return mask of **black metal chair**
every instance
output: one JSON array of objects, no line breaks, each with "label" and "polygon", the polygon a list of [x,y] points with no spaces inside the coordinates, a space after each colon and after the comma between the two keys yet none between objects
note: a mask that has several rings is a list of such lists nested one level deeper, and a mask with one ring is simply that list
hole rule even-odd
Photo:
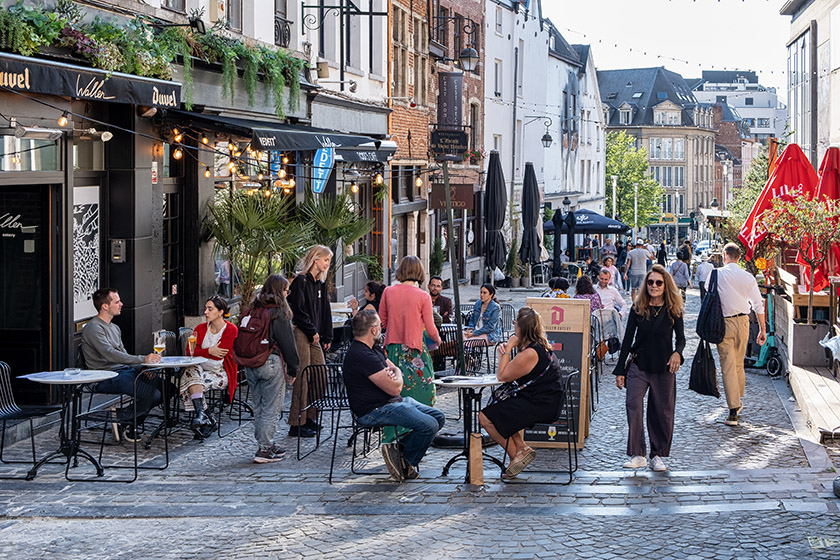
[{"label": "black metal chair", "polygon": [[490,358],[489,348],[494,347],[490,343],[482,339],[468,339],[464,341],[464,353],[465,359],[466,375],[476,376],[485,375],[491,375],[495,373],[494,365]]},{"label": "black metal chair", "polygon": [[345,409],[349,409],[349,402],[347,398],[341,371],[341,364],[317,364],[307,366],[299,375],[294,384],[303,382],[307,392],[305,400],[309,403],[300,409],[298,416],[298,426],[302,423],[304,415],[310,410],[317,410],[317,422],[324,426],[324,413],[329,412],[331,416],[330,423],[330,430],[326,437],[322,437],[322,431],[317,429],[313,448],[301,455],[301,438],[298,434],[297,443],[297,459],[301,460],[316,450],[322,441],[326,441],[334,435],[336,412]]},{"label": "black metal chair", "polygon": [[516,316],[516,309],[510,304],[504,302],[501,306],[501,324],[504,338],[507,340],[514,331],[513,322]]},{"label": "black metal chair", "polygon": [[[62,407],[58,405],[36,406],[20,406],[15,403],[11,385],[11,369],[5,362],[0,362],[0,419],[2,419],[2,434],[0,438],[0,462],[7,464],[35,464],[37,460],[34,436],[35,434],[34,419],[43,417],[60,412]],[[2,456],[5,446],[5,439],[7,422],[11,420],[29,420],[32,460],[7,459]],[[26,475],[20,476],[0,475],[0,479],[26,479]]]},{"label": "black metal chair", "polygon": [[599,336],[600,330],[598,319],[594,314],[590,316],[590,351],[589,362],[590,392],[590,407],[593,414],[596,410],[599,403],[599,383],[602,361],[598,359],[597,350],[600,343]]},{"label": "black metal chair", "polygon": [[[573,480],[573,476],[578,467],[577,441],[578,437],[578,429],[574,412],[574,401],[571,397],[573,384],[580,382],[580,371],[575,371],[565,377],[563,384],[564,389],[563,398],[558,408],[557,420],[547,425],[555,428],[558,434],[565,434],[565,443],[567,448],[569,467],[567,472],[569,478],[567,482],[544,481],[528,479],[511,479],[501,476],[502,482],[512,484],[528,483],[533,484],[554,484],[569,485]],[[534,470],[528,469],[527,474],[537,473],[552,474],[560,471],[550,470]],[[505,448],[502,464],[501,472],[503,475],[507,467],[508,454]],[[505,447],[510,444],[508,439]]]}]

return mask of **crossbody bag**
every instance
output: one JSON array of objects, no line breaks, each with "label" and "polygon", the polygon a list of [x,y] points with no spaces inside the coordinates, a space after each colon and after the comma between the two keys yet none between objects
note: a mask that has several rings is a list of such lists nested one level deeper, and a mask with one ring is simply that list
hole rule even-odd
[{"label": "crossbody bag", "polygon": [[552,353],[549,363],[543,371],[536,377],[528,381],[521,385],[518,384],[516,380],[509,382],[503,384],[493,390],[491,395],[490,404],[494,404],[517,396],[518,392],[536,382],[555,365],[555,357]]},{"label": "crossbody bag", "polygon": [[[635,350],[641,347],[641,344],[644,339],[643,337],[635,341],[637,342],[631,347],[631,351],[625,363],[624,374],[626,374],[631,364],[633,363],[637,356],[637,352]],[[659,325],[662,319],[662,316],[666,314],[668,309],[663,309],[660,313],[653,325],[651,332],[655,332]],[[665,305],[663,302],[663,307]]]}]

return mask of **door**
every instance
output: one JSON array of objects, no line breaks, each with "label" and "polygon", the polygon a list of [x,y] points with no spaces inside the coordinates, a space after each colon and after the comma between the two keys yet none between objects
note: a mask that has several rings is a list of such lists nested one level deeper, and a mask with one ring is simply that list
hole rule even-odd
[{"label": "door", "polygon": [[46,390],[44,386],[24,381],[16,382],[15,377],[50,368],[50,333],[52,329],[50,310],[51,290],[49,259],[52,251],[50,234],[55,213],[50,209],[50,185],[0,186],[0,290],[0,358],[10,365],[13,377],[12,383],[16,399],[22,403],[45,403]]},{"label": "door", "polygon": [[183,319],[183,298],[181,291],[183,271],[182,242],[183,237],[182,200],[180,181],[170,180],[164,182],[162,189],[162,242],[161,311],[162,315],[161,322],[162,329],[177,333]]}]

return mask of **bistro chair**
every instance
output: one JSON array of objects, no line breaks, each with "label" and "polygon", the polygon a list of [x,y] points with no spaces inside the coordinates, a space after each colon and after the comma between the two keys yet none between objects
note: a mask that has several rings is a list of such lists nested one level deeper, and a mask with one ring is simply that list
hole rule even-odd
[{"label": "bistro chair", "polygon": [[300,389],[304,392],[302,400],[309,403],[300,409],[298,420],[299,425],[308,410],[317,410],[317,422],[322,425],[325,411],[330,413],[330,430],[324,439],[320,430],[316,432],[314,447],[306,453],[301,454],[301,436],[297,437],[297,459],[301,460],[319,448],[322,438],[324,442],[334,436],[335,424],[338,417],[337,412],[344,409],[349,409],[349,403],[343,381],[340,364],[314,364],[306,367],[295,381],[295,385],[304,382]]},{"label": "bistro chair", "polygon": [[179,343],[178,338],[174,332],[166,330],[152,332],[153,338],[159,336],[163,338],[166,346],[164,353],[165,356],[175,356],[179,355]]},{"label": "bistro chair", "polygon": [[[514,484],[528,483],[533,484],[554,484],[569,485],[573,480],[573,476],[578,467],[577,441],[578,437],[578,428],[576,424],[574,400],[572,396],[572,388],[580,385],[580,371],[574,371],[563,379],[563,397],[558,408],[557,419],[546,426],[554,426],[558,434],[565,434],[564,438],[568,453],[568,471],[546,470],[528,470],[521,473],[515,479],[508,479],[503,476],[500,477],[503,483]],[[533,480],[529,478],[519,479],[526,471],[528,474],[535,473],[554,474],[558,472],[567,472],[569,481],[559,483],[552,480]],[[506,443],[501,470],[501,475],[506,471],[508,455],[506,450],[509,443],[509,438]]]},{"label": "bistro chair", "polygon": [[489,349],[492,347],[490,343],[482,339],[468,339],[464,341],[464,348],[465,364],[466,370],[465,375],[473,376],[490,375],[494,374],[495,370],[493,362],[490,360]]},{"label": "bistro chair", "polygon": [[[7,459],[2,456],[5,445],[6,426],[9,420],[28,420],[29,424],[32,459],[33,466],[37,461],[34,437],[35,433],[34,419],[44,417],[61,411],[61,405],[33,406],[20,406],[15,403],[10,380],[11,376],[10,367],[4,362],[0,362],[0,419],[2,419],[2,435],[0,435],[0,462],[7,464],[29,464],[30,460]],[[2,475],[0,479],[26,479],[25,475],[21,477]]]},{"label": "bistro chair", "polygon": [[[103,469],[119,469],[132,471],[131,477],[119,478],[115,477],[86,479],[67,479],[71,480],[132,483],[137,479],[140,470],[163,470],[169,467],[169,425],[158,431],[163,434],[163,445],[164,451],[162,464],[151,459],[141,459],[138,450],[142,444],[139,440],[132,442],[132,461],[126,461],[124,457],[117,456],[116,448],[105,442],[109,426],[118,423],[126,424],[125,420],[117,419],[117,411],[113,409],[88,410],[79,415],[80,420],[88,420],[98,423],[103,426],[98,459]],[[135,377],[130,406],[133,413],[130,424],[136,435],[137,431],[137,407],[138,398],[143,392],[154,390],[151,384],[144,382],[147,376],[142,374]],[[165,368],[146,368],[143,373],[167,376]],[[152,437],[150,435],[145,445],[146,450],[150,449]],[[163,388],[164,405],[169,396]],[[110,447],[113,451],[105,455],[105,447]],[[147,421],[152,418],[151,410],[147,417]],[[164,422],[169,421],[164,411]],[[166,388],[166,380],[162,386]]]},{"label": "bistro chair", "polygon": [[516,309],[510,304],[504,302],[501,306],[501,316],[500,316],[504,339],[507,340],[514,332],[513,322],[516,315]]}]

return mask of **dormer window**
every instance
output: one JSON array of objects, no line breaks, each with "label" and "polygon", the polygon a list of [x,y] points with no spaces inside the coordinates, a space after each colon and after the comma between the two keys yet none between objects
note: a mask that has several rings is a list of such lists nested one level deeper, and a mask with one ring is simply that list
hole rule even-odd
[{"label": "dormer window", "polygon": [[631,122],[632,112],[630,108],[626,109],[620,109],[620,124],[625,125],[629,125]]}]

